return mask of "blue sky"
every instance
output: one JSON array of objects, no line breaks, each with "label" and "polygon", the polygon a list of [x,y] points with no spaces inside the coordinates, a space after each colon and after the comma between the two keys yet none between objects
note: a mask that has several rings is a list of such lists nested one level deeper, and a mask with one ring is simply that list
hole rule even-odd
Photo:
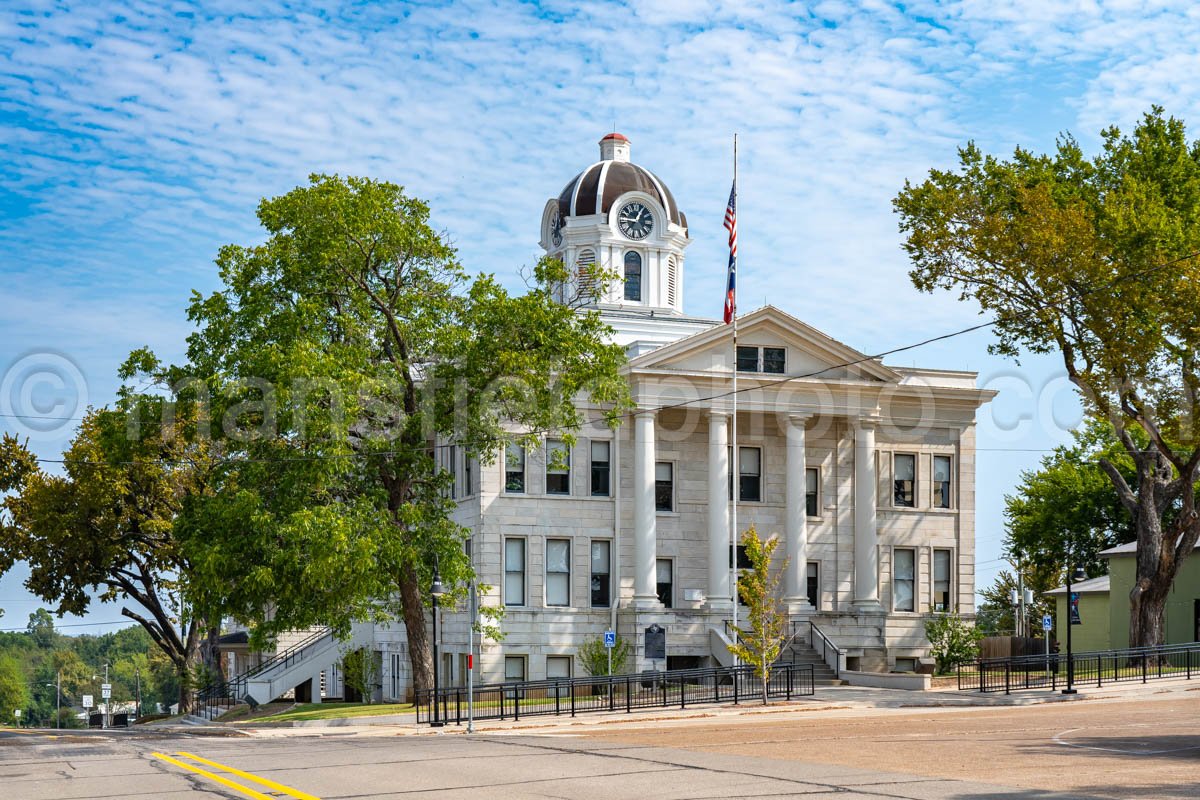
[{"label": "blue sky", "polygon": [[[145,345],[178,359],[188,327],[182,311],[191,291],[216,287],[212,260],[220,244],[256,241],[255,203],[297,185],[314,171],[364,174],[393,180],[431,203],[436,224],[450,235],[467,267],[518,284],[518,269],[535,261],[542,204],[596,156],[596,140],[614,127],[633,139],[633,156],[668,182],[691,224],[684,299],[689,313],[716,317],[721,307],[725,257],[721,219],[728,191],[731,134],[740,133],[739,290],[743,310],[770,301],[856,348],[875,353],[977,323],[977,310],[947,295],[923,296],[911,287],[890,202],[905,181],[953,163],[956,147],[970,138],[991,152],[1051,148],[1059,131],[1070,130],[1089,148],[1108,123],[1128,127],[1154,102],[1183,119],[1197,118],[1200,10],[1189,2],[1006,1],[817,3],[652,1],[623,3],[499,2],[357,4],[335,12],[302,2],[8,2],[0,16],[0,413],[69,418],[112,399],[116,366],[132,348]],[[1077,406],[1053,359],[1031,359],[1019,366],[986,354],[986,331],[914,351],[895,363],[980,371],[980,383],[1003,392],[979,421],[978,584],[987,584],[999,568],[1002,496],[1078,418]],[[27,436],[42,457],[58,457],[73,424],[0,415],[0,428]],[[18,569],[0,581],[1,627],[21,626],[37,603],[24,593]],[[87,622],[118,620],[117,607],[97,608]]]}]

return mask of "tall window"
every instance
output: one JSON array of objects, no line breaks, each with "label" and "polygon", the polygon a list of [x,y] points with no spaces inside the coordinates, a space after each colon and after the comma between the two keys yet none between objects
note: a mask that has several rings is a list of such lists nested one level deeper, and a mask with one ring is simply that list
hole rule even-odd
[{"label": "tall window", "polygon": [[504,565],[505,574],[504,581],[504,601],[506,606],[525,606],[525,540],[520,538],[505,538]]},{"label": "tall window", "polygon": [[470,496],[473,492],[473,476],[472,459],[469,453],[464,450],[463,457],[463,487],[465,496]]},{"label": "tall window", "polygon": [[951,508],[951,458],[947,456],[933,456],[933,505],[937,508]]},{"label": "tall window", "polygon": [[557,440],[548,440],[546,445],[547,453],[547,459],[546,490],[547,494],[564,495],[570,495],[570,452],[565,442]]},{"label": "tall window", "polygon": [[656,588],[659,601],[667,608],[673,608],[673,562],[669,559],[656,559]]},{"label": "tall window", "polygon": [[570,540],[563,540],[552,539],[546,541],[546,606],[570,606]]},{"label": "tall window", "polygon": [[642,259],[640,254],[636,252],[627,252],[624,257],[624,299],[638,302],[642,301]]},{"label": "tall window", "polygon": [[[546,663],[546,676],[547,680],[559,680],[566,681],[571,678],[571,672],[572,660],[570,656],[547,656]],[[570,697],[570,688],[566,686],[555,687],[559,696],[566,697]]]},{"label": "tall window", "polygon": [[818,480],[819,476],[819,472],[817,468],[808,468],[805,472],[805,476],[806,484],[805,493],[806,515],[810,517],[818,516],[819,510]]},{"label": "tall window", "polygon": [[458,448],[454,445],[449,445],[446,451],[447,455],[447,470],[450,474],[451,478],[450,495],[451,499],[457,499],[461,494],[459,479],[457,468],[458,454]]},{"label": "tall window", "polygon": [[933,600],[934,610],[945,612],[951,609],[950,591],[951,587],[951,550],[933,550],[933,583],[934,595]]},{"label": "tall window", "polygon": [[761,482],[761,449],[753,447],[741,447],[739,454],[739,500],[744,501],[761,501],[762,497]]},{"label": "tall window", "polygon": [[819,563],[814,561],[806,561],[806,593],[808,601],[813,608],[819,610],[820,604]]},{"label": "tall window", "polygon": [[610,456],[611,450],[611,442],[602,440],[592,440],[590,444],[591,464],[591,496],[609,496],[611,492],[610,476],[611,472]]},{"label": "tall window", "polygon": [[523,447],[514,443],[509,443],[506,448],[505,467],[505,491],[509,493],[524,493],[526,489],[525,474],[525,451]]},{"label": "tall window", "polygon": [[915,455],[909,454],[895,454],[893,463],[894,473],[894,505],[900,507],[915,507]]},{"label": "tall window", "polygon": [[590,603],[592,607],[601,608],[607,608],[611,606],[611,542],[604,540],[593,540],[591,544],[591,551],[590,555],[591,565],[590,590],[591,598]]},{"label": "tall window", "polygon": [[893,608],[897,611],[915,611],[915,549],[895,549],[894,553],[893,574]]},{"label": "tall window", "polygon": [[655,466],[655,496],[656,510],[670,512],[674,510],[673,495],[674,490],[673,473],[673,462],[657,462]]}]

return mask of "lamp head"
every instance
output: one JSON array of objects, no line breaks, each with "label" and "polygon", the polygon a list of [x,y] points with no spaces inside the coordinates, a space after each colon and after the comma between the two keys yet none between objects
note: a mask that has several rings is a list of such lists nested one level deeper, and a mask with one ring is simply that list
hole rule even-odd
[{"label": "lamp head", "polygon": [[1081,582],[1087,579],[1086,573],[1082,567],[1075,567],[1073,574],[1073,582]]},{"label": "lamp head", "polygon": [[434,598],[439,599],[446,594],[446,592],[439,575],[436,571],[435,573],[431,587],[431,594]]}]

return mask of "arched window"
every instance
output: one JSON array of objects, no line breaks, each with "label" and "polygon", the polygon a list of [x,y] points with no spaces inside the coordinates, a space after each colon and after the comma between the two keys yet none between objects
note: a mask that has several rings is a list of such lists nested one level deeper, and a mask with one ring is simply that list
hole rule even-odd
[{"label": "arched window", "polygon": [[624,259],[624,299],[638,302],[642,301],[642,258],[638,252],[626,252]]}]

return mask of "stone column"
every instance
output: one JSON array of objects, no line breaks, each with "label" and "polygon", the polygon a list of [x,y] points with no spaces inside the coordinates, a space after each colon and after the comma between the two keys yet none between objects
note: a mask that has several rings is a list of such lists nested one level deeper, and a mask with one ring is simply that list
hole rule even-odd
[{"label": "stone column", "polygon": [[789,415],[786,433],[786,491],[785,542],[788,563],[784,578],[784,600],[791,614],[812,609],[806,594],[807,556],[806,462],[805,426],[809,415]]},{"label": "stone column", "polygon": [[732,606],[729,563],[730,539],[728,475],[729,471],[728,430],[728,414],[714,411],[708,414],[709,432],[708,471],[708,569],[707,606],[712,609],[729,610]]},{"label": "stone column", "polygon": [[633,499],[635,550],[633,604],[635,608],[653,608],[659,606],[656,589],[656,531],[655,476],[656,449],[655,444],[655,413],[651,411],[640,411],[635,414],[634,431],[634,452]]},{"label": "stone column", "polygon": [[877,478],[875,444],[875,424],[873,420],[861,419],[854,426],[855,445],[854,464],[854,552],[855,576],[853,605],[863,611],[881,611],[878,588],[877,505]]}]

